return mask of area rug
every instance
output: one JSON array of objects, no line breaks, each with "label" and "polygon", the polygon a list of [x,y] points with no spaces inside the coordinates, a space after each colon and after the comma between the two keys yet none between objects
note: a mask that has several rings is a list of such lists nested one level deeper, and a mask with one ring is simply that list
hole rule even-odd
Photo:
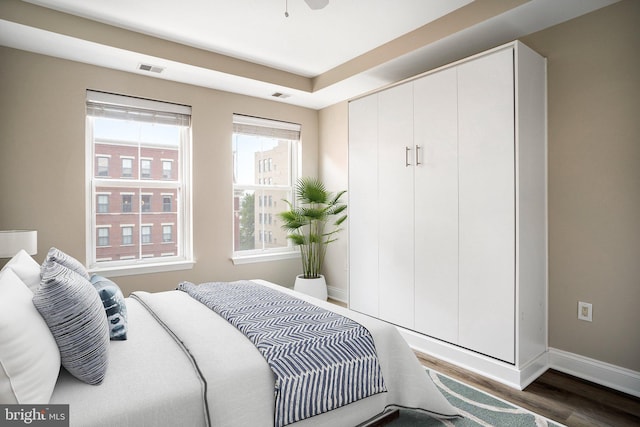
[{"label": "area rug", "polygon": [[452,419],[436,419],[424,414],[402,409],[399,417],[386,425],[391,427],[436,426],[474,427],[478,426],[507,427],[558,427],[563,426],[544,417],[473,388],[432,370],[427,370],[436,385],[451,404],[460,410],[461,417]]}]

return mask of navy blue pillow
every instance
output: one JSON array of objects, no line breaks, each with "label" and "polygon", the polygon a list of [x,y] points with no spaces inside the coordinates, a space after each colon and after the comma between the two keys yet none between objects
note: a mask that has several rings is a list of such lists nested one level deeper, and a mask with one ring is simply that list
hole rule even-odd
[{"label": "navy blue pillow", "polygon": [[126,340],[128,327],[127,318],[127,311],[124,297],[119,287],[112,281],[102,276],[95,274],[91,276],[91,282],[97,291],[102,301],[106,314],[108,322],[110,338],[112,340]]}]

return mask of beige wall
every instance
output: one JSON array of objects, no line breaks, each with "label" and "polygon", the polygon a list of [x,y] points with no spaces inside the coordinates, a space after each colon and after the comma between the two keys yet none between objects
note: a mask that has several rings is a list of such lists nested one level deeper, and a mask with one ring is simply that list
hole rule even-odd
[{"label": "beige wall", "polygon": [[302,125],[303,153],[303,174],[317,175],[318,141],[318,112],[309,109],[116,71],[0,47],[0,215],[0,229],[25,228],[38,230],[38,254],[34,257],[41,262],[49,247],[56,246],[81,260],[85,259],[85,94],[87,88],[191,105],[193,109],[193,207],[194,249],[197,262],[193,270],[123,277],[116,279],[126,294],[134,290],[158,290],[175,288],[179,281],[187,280],[195,282],[260,278],[291,286],[301,268],[299,260],[277,261],[235,266],[230,261],[232,246],[232,158],[231,149],[232,113],[239,113],[297,122]]},{"label": "beige wall", "polygon": [[[640,33],[638,29],[640,1],[626,0],[582,17],[526,37],[522,41],[548,58],[548,109],[549,136],[548,145],[549,192],[549,346],[640,372],[640,308],[640,155]],[[333,174],[341,180],[333,185],[347,185],[346,175],[335,171],[334,165],[346,165],[346,158],[337,160],[336,155],[346,155],[348,132],[346,102],[320,111],[320,135],[321,159],[327,158],[331,161],[324,166],[321,160],[321,175],[326,179]],[[577,320],[578,300],[593,303],[593,323]],[[337,275],[332,285],[347,288],[346,275]]]},{"label": "beige wall", "polygon": [[[640,308],[640,104],[640,33],[638,26],[640,15],[640,1],[626,0],[569,22],[524,38],[524,42],[548,58],[548,118],[549,140],[548,152],[549,208],[549,346],[634,370],[640,372]],[[577,301],[593,303],[593,323],[588,323],[577,319]]]},{"label": "beige wall", "polygon": [[[319,173],[328,190],[335,193],[339,191],[348,189],[348,146],[345,142],[344,135],[348,128],[348,104],[344,102],[321,110],[319,114],[319,156],[318,162],[319,166]],[[334,242],[328,247],[323,270],[329,289],[330,296],[346,301],[348,300],[348,221],[343,225],[343,230],[338,237],[338,241]],[[348,193],[341,199],[348,204]]]}]

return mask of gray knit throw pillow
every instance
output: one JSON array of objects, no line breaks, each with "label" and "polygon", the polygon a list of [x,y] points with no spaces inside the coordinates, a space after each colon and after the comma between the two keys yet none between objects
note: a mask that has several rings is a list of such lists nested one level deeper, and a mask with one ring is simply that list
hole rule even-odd
[{"label": "gray knit throw pillow", "polygon": [[59,347],[62,365],[74,376],[84,382],[94,385],[102,383],[108,366],[109,332],[104,309],[98,293],[88,280],[71,270],[55,262],[47,262],[43,265],[41,284],[33,298],[33,302],[49,327]]},{"label": "gray knit throw pillow", "polygon": [[48,252],[44,262],[41,267],[41,269],[45,269],[48,263],[54,262],[63,266],[77,273],[86,279],[90,281],[90,276],[85,267],[82,263],[75,258],[60,250],[54,247],[51,247]]}]

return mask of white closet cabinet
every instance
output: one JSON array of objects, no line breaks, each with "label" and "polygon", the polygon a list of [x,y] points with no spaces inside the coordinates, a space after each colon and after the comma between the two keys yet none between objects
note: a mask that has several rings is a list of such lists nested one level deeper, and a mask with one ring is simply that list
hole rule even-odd
[{"label": "white closet cabinet", "polygon": [[415,145],[418,151],[418,161],[415,168],[416,183],[415,200],[415,278],[414,282],[415,330],[451,343],[458,342],[458,197],[458,136],[457,113],[457,68],[449,68],[414,82],[414,127]]},{"label": "white closet cabinet", "polygon": [[414,288],[413,284],[414,272],[414,190],[413,105],[413,93],[411,85],[401,85],[380,93],[378,97],[378,187],[379,204],[370,213],[378,212],[379,230],[378,252],[379,300],[379,317],[401,326],[414,329]]},{"label": "white closet cabinet", "polygon": [[460,65],[458,69],[458,135],[459,257],[458,263],[459,269],[459,345],[514,363],[515,315],[515,190],[514,97],[513,50],[503,50]]},{"label": "white closet cabinet", "polygon": [[370,203],[374,200],[378,201],[378,174],[377,170],[378,160],[378,134],[377,130],[378,114],[378,103],[377,94],[350,104],[349,109],[349,154],[348,165],[350,173],[349,180],[349,187],[359,189],[352,194],[348,193],[349,201],[349,214],[354,211],[358,213],[358,220],[349,223],[349,237],[358,249],[349,252],[349,270],[358,274],[351,277],[349,291],[350,307],[354,310],[378,317],[379,292],[378,267],[378,226],[377,203]]},{"label": "white closet cabinet", "polygon": [[486,374],[521,389],[546,369],[547,313],[546,140],[546,61],[539,55],[517,41],[417,77],[387,89],[350,102],[349,135],[350,266],[349,307],[399,325],[412,346]]}]

